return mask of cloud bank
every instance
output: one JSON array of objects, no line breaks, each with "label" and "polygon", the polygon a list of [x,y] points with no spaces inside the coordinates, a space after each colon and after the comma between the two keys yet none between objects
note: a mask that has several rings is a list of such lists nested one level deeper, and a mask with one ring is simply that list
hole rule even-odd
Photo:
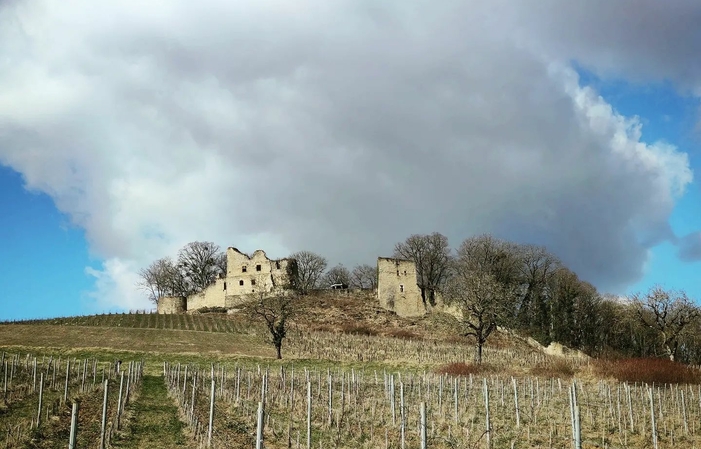
[{"label": "cloud bank", "polygon": [[133,288],[137,269],[193,240],[208,240],[249,251],[260,248],[279,258],[301,248],[319,252],[335,263],[371,263],[411,233],[444,232],[454,245],[472,234],[487,232],[518,241],[544,244],[583,278],[608,291],[619,291],[641,278],[650,247],[674,237],[668,223],[674,203],[693,179],[687,155],[668,143],[643,143],[639,118],[621,116],[595,91],[579,82],[572,60],[598,74],[644,82],[673,81],[690,92],[700,92],[697,26],[701,3],[678,0],[662,8],[655,0],[611,3],[601,0],[563,7],[559,2],[497,0],[488,4],[331,1],[184,2],[98,2],[71,0],[2,3],[0,18],[0,162],[23,174],[27,188],[46,192],[86,235],[93,252],[105,262],[88,273],[97,280],[94,295],[99,306],[144,307],[146,298]]}]

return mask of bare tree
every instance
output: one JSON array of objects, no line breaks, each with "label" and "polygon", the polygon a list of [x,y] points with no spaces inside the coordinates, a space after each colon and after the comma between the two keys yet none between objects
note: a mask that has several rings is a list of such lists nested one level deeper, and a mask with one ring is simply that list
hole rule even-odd
[{"label": "bare tree", "polygon": [[321,277],[327,266],[327,260],[323,257],[315,253],[308,251],[301,251],[291,254],[290,259],[295,259],[297,264],[297,275],[296,286],[301,294],[306,294],[311,290],[317,287]]},{"label": "bare tree", "polygon": [[226,252],[219,252],[215,257],[215,264],[219,272],[218,274],[221,275],[226,276],[227,274],[227,256]]},{"label": "bare tree", "polygon": [[439,233],[435,232],[429,235],[413,234],[403,242],[395,245],[394,257],[413,260],[417,270],[417,282],[422,294],[423,301],[435,306],[436,300],[436,292],[439,291],[448,274],[448,270],[451,259],[451,253],[447,237]]},{"label": "bare tree", "polygon": [[264,293],[260,293],[257,297],[252,309],[253,316],[263,320],[270,334],[270,343],[275,347],[277,359],[282,359],[281,349],[283,341],[287,337],[288,320],[294,316],[298,311],[299,297],[292,295],[278,295],[266,297]]},{"label": "bare tree", "polygon": [[351,273],[346,267],[341,264],[338,265],[330,269],[324,274],[322,282],[325,286],[329,286],[337,284],[341,284],[345,286],[349,286],[351,281]]},{"label": "bare tree", "polygon": [[474,336],[477,347],[476,362],[481,363],[483,346],[497,326],[509,323],[517,301],[517,287],[513,280],[516,276],[517,260],[514,256],[512,244],[486,235],[466,239],[458,249],[456,257],[451,265],[451,275],[446,286],[446,301],[457,306],[462,312],[462,321],[465,336]]},{"label": "bare tree", "polygon": [[453,273],[445,286],[445,297],[447,302],[458,307],[462,313],[461,321],[464,336],[473,336],[476,341],[477,350],[475,359],[478,364],[482,364],[482,357],[483,347],[489,337],[498,326],[508,321],[508,316],[516,298],[513,287],[498,281],[494,275],[486,272],[472,270],[470,261],[459,257],[455,262]]},{"label": "bare tree", "polygon": [[523,328],[528,329],[545,344],[549,334],[551,319],[551,313],[547,293],[549,284],[553,279],[556,273],[562,266],[559,260],[543,247],[532,245],[514,245],[515,255],[518,259],[517,265],[521,287],[521,299],[518,309],[518,324]]},{"label": "bare tree", "polygon": [[363,265],[358,265],[353,268],[351,275],[350,285],[354,288],[365,289],[373,289],[377,288],[377,267],[365,264]]},{"label": "bare tree", "polygon": [[176,282],[173,276],[177,271],[173,262],[170,258],[163,258],[157,260],[146,268],[142,268],[139,272],[140,280],[137,285],[148,293],[149,300],[156,304],[163,297],[176,295]]},{"label": "bare tree", "polygon": [[[520,275],[519,271],[521,262],[516,245],[510,242],[496,238],[488,234],[484,234],[468,238],[462,242],[457,252],[460,264],[475,272],[491,275],[496,282],[512,290],[518,296],[520,292]],[[516,313],[517,305],[514,303],[507,325],[513,325],[512,320]]]},{"label": "bare tree", "polygon": [[685,329],[699,318],[699,310],[692,302],[683,291],[665,290],[659,286],[654,286],[644,296],[637,294],[632,297],[634,302],[638,319],[646,326],[658,332],[665,354],[673,362],[677,356],[680,340]]},{"label": "bare tree", "polygon": [[177,266],[187,281],[189,293],[196,293],[202,291],[209,285],[214,282],[221,271],[221,255],[219,246],[211,242],[204,242],[197,241],[186,244],[179,252]]}]

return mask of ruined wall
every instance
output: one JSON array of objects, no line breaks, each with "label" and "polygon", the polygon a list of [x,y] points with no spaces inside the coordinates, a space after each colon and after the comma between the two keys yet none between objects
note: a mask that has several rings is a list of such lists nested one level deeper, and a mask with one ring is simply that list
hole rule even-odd
[{"label": "ruined wall", "polygon": [[227,250],[227,271],[226,276],[218,279],[214,283],[198,294],[192,295],[187,299],[187,311],[192,311],[204,307],[224,307],[229,308],[237,306],[263,293],[267,295],[284,293],[292,287],[292,281],[296,275],[296,261],[289,259],[270,260],[263,250],[257,250],[250,256],[230,246]]},{"label": "ruined wall", "polygon": [[163,297],[158,301],[157,306],[157,312],[160,314],[168,314],[181,313],[185,312],[186,308],[186,299],[182,297]]},{"label": "ruined wall", "polygon": [[417,284],[417,280],[416,267],[413,261],[408,260],[380,257],[377,262],[378,272],[378,284],[377,293],[379,302],[381,307],[391,310],[403,317],[422,316],[426,314],[426,309],[421,296],[421,292]]},{"label": "ruined wall", "polygon": [[225,278],[218,278],[215,282],[199,293],[191,295],[187,298],[187,311],[192,311],[204,307],[225,307],[225,300],[227,283]]},{"label": "ruined wall", "polygon": [[227,251],[227,296],[234,296],[249,295],[262,292],[267,293],[281,293],[286,289],[290,288],[295,261],[288,259],[270,260],[264,251],[256,250],[250,257],[234,248],[229,247]]}]

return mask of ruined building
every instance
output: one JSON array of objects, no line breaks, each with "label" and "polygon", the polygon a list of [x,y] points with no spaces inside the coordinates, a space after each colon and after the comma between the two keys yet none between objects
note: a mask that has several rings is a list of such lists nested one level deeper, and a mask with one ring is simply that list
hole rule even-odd
[{"label": "ruined building", "polygon": [[406,317],[423,316],[427,311],[417,281],[417,272],[415,263],[410,260],[380,257],[377,262],[378,278],[377,296],[381,307],[395,312],[400,316]]},{"label": "ruined building", "polygon": [[297,265],[295,259],[281,259],[273,260],[269,259],[264,251],[258,249],[250,256],[230,246],[226,251],[227,259],[227,272],[201,292],[185,298],[162,298],[158,303],[158,313],[177,313],[199,309],[205,307],[220,307],[231,308],[249,300],[262,296],[268,296],[276,294],[285,294],[294,288],[293,282],[296,277]]}]

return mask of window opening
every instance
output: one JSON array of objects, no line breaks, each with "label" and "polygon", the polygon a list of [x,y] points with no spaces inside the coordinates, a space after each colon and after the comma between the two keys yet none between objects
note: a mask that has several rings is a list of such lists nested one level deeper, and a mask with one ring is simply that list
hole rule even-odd
[{"label": "window opening", "polygon": [[261,270],[261,265],[259,264],[257,265],[256,266],[256,271],[260,272]]},{"label": "window opening", "polygon": [[239,283],[240,286],[243,286],[244,285],[244,281],[242,280],[240,280]]},{"label": "window opening", "polygon": [[404,290],[404,285],[402,284],[400,284],[400,292],[402,292],[403,294]]},{"label": "window opening", "polygon": [[242,266],[242,271],[243,273],[247,272],[247,266]]}]

